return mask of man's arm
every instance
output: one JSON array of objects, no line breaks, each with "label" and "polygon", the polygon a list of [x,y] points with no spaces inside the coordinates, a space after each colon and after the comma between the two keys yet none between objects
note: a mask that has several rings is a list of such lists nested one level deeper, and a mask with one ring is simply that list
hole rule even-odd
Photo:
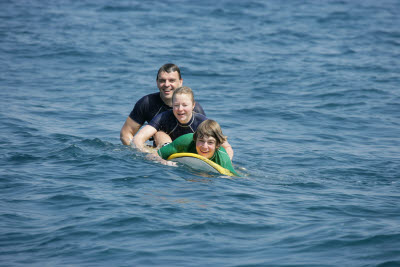
[{"label": "man's arm", "polygon": [[230,159],[232,160],[230,161],[232,161],[234,153],[232,148],[230,144],[229,145],[228,141],[226,141],[220,146],[224,147],[224,148],[228,154]]},{"label": "man's arm", "polygon": [[120,132],[120,138],[121,142],[125,145],[130,145],[134,135],[136,134],[142,125],[139,124],[133,120],[129,117],[128,117],[125,122]]}]

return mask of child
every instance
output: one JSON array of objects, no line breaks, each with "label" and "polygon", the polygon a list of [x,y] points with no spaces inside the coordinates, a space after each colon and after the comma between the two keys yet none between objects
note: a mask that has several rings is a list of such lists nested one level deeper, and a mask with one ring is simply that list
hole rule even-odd
[{"label": "child", "polygon": [[208,119],[202,122],[198,127],[194,134],[191,133],[180,136],[171,143],[164,146],[158,150],[158,155],[165,160],[171,155],[177,153],[183,153],[185,152],[198,154],[229,170],[236,175],[239,176],[234,169],[229,156],[225,149],[220,145],[225,142],[227,138],[222,133],[221,127],[216,121]]}]

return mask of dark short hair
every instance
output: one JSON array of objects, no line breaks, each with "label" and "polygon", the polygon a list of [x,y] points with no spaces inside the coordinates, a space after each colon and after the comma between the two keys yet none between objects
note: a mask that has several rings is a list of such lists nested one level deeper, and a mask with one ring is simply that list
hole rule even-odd
[{"label": "dark short hair", "polygon": [[178,72],[179,78],[181,81],[181,73],[179,67],[177,65],[170,63],[166,63],[168,64],[165,64],[159,69],[157,74],[156,81],[158,81],[159,74],[162,72],[168,72],[166,73],[176,72],[174,71]]},{"label": "dark short hair", "polygon": [[194,134],[193,137],[194,142],[196,142],[198,138],[201,138],[205,136],[211,137],[215,138],[216,142],[216,146],[217,148],[223,143],[227,140],[227,137],[223,135],[222,130],[220,126],[217,122],[213,120],[207,119],[200,124]]}]

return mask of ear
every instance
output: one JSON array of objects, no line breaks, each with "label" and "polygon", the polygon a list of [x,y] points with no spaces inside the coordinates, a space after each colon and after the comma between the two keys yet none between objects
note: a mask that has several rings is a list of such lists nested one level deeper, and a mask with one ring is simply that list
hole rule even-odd
[{"label": "ear", "polygon": [[193,107],[192,112],[194,110],[196,103],[196,102],[193,103]]},{"label": "ear", "polygon": [[221,146],[221,144],[217,144],[215,149],[218,150]]}]

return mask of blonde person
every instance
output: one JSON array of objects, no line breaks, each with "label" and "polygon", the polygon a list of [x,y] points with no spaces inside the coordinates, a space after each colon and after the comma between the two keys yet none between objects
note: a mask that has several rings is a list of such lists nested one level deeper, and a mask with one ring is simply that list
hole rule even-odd
[{"label": "blonde person", "polygon": [[[141,151],[145,151],[145,142],[158,132],[165,132],[169,137],[169,139],[165,138],[163,144],[168,143],[185,134],[190,133],[194,133],[200,124],[208,118],[202,114],[194,112],[194,109],[196,105],[194,98],[193,91],[188,87],[185,86],[175,89],[172,98],[172,110],[166,111],[158,115],[147,125],[142,128],[135,136],[133,140],[136,147]],[[226,150],[231,160],[233,157],[233,150],[228,142],[224,142],[222,145]],[[162,144],[158,144],[160,148]]]}]

